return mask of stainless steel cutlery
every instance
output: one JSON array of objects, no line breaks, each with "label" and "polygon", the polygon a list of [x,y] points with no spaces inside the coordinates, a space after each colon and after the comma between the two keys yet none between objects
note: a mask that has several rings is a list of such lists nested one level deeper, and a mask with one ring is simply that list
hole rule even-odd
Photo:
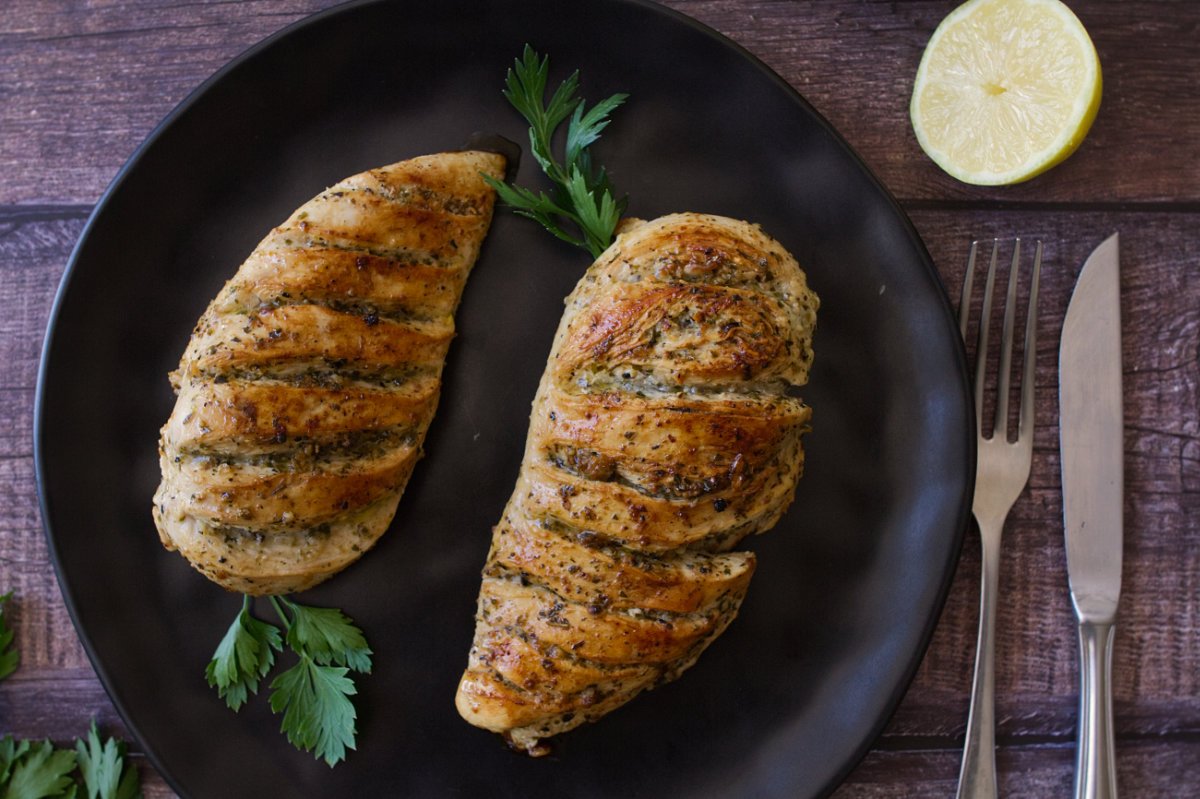
[{"label": "stainless steel cutlery", "polygon": [[1084,265],[1065,316],[1059,358],[1060,441],[1065,540],[1070,591],[1079,629],[1081,694],[1075,786],[1076,799],[1112,799],[1116,794],[1111,688],[1112,637],[1121,583],[1123,531],[1123,421],[1118,239],[1116,233],[1096,248]]},{"label": "stainless steel cutlery", "polygon": [[[976,486],[972,510],[980,530],[982,549],[982,571],[980,617],[971,704],[957,797],[995,797],[997,795],[994,736],[994,657],[995,625],[1001,537],[1005,519],[1027,482],[1031,470],[1038,301],[1042,248],[1041,242],[1035,242],[1024,338],[1019,417],[1015,440],[1009,441],[1008,430],[1010,379],[1022,244],[1019,238],[1013,242],[1005,302],[994,417],[991,427],[985,426],[984,401],[988,365],[990,317],[1001,241],[993,239],[979,322],[974,385],[977,446]],[[979,242],[972,242],[959,310],[960,331],[965,338],[969,326],[973,278]]]},{"label": "stainless steel cutlery", "polygon": [[[1094,250],[1084,264],[1065,316],[1059,354],[1060,441],[1065,541],[1069,587],[1079,631],[1081,693],[1075,780],[1075,799],[1115,799],[1117,793],[1111,695],[1112,639],[1121,582],[1123,522],[1123,429],[1118,237],[1115,233]],[[1026,484],[1031,470],[1038,291],[1042,256],[1041,242],[1036,244],[1029,290],[1018,427],[1013,441],[1007,435],[1013,344],[1022,241],[1013,241],[995,392],[994,431],[983,426],[989,358],[989,322],[1001,242],[993,240],[978,328],[974,390],[978,441],[978,455],[973,513],[980,527],[982,546],[981,610],[972,696],[957,796],[961,799],[996,797],[994,694],[994,639],[1001,533],[1007,514]],[[973,277],[980,244],[971,244],[959,312],[960,330],[966,340],[970,318]]]}]

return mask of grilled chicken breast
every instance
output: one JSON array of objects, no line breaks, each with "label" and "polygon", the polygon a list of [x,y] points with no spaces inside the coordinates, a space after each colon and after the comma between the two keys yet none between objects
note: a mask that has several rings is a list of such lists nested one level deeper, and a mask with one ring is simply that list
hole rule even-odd
[{"label": "grilled chicken breast", "polygon": [[753,553],[731,551],[743,537],[770,529],[790,503],[803,466],[802,434],[809,428],[810,410],[786,390],[807,382],[818,301],[794,258],[756,226],[722,217],[678,213],[626,229],[587,271],[571,295],[533,404],[530,429],[516,488],[493,535],[478,601],[475,637],[455,703],[467,722],[505,735],[512,746],[539,755],[540,740],[601,717],[645,690],[678,677],[735,618],[755,567]]},{"label": "grilled chicken breast", "polygon": [[153,514],[163,545],[184,555],[196,569],[227,589],[256,595],[289,593],[309,588],[353,562],[388,528],[415,463],[438,400],[443,363],[454,331],[453,315],[491,220],[495,196],[480,175],[503,176],[504,158],[485,152],[451,152],[412,159],[351,176],[309,201],[262,241],[203,314],[171,380],[179,397],[159,440],[162,481],[154,498]]}]

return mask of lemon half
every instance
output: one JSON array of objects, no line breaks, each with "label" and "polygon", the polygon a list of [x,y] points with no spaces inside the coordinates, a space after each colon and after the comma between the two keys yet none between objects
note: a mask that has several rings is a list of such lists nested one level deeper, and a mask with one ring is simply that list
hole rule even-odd
[{"label": "lemon half", "polygon": [[969,0],[946,17],[932,35],[917,72],[910,109],[913,127],[922,149],[946,172],[965,183],[984,185],[1009,184],[1027,180],[1069,157],[1084,139],[1099,109],[1101,94],[1101,69],[1093,43],[1077,17],[1058,0]]}]

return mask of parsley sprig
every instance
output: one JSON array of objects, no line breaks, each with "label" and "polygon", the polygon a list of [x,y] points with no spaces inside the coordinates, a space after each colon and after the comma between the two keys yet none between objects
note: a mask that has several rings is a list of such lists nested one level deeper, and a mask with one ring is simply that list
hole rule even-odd
[{"label": "parsley sprig", "polygon": [[282,652],[284,644],[298,656],[298,662],[271,681],[269,703],[273,712],[283,714],[281,729],[292,744],[332,766],[345,759],[347,749],[355,749],[356,712],[350,698],[358,692],[349,672],[370,673],[372,653],[360,629],[338,609],[303,606],[284,597],[270,596],[270,602],[283,624],[284,630],[252,616],[251,598],[245,595],[241,608],[206,668],[206,678],[231,709],[238,711],[275,664],[275,652]]},{"label": "parsley sprig", "polygon": [[4,799],[11,797],[51,797],[72,796],[76,793],[75,784],[70,775],[76,768],[76,754],[73,750],[56,749],[49,740],[37,742],[25,741],[15,742],[7,735],[4,741],[6,752],[0,755],[1,760],[11,751],[11,761],[5,764],[0,779],[5,788]]},{"label": "parsley sprig", "polygon": [[[550,58],[540,56],[526,43],[522,56],[508,72],[504,96],[528,120],[531,153],[543,171],[555,185],[553,193],[538,192],[484,176],[503,202],[518,214],[536,220],[559,239],[584,248],[596,257],[610,245],[616,226],[627,205],[627,198],[614,199],[612,186],[604,168],[593,163],[590,148],[610,122],[609,115],[628,98],[626,93],[616,93],[587,110],[585,101],[577,96],[580,72],[575,71],[556,89],[547,105],[545,98]],[[555,132],[568,119],[563,159],[559,161],[554,154],[552,144]]]},{"label": "parsley sprig", "polygon": [[13,645],[14,631],[8,627],[5,615],[4,607],[11,599],[14,592],[10,591],[0,596],[0,681],[12,674],[16,669],[19,663],[19,653]]},{"label": "parsley sprig", "polygon": [[275,661],[274,652],[282,650],[282,639],[277,628],[251,616],[251,598],[244,595],[242,608],[222,640],[206,668],[205,673],[208,684],[216,688],[220,697],[224,699],[229,707],[236,712],[246,702],[249,693],[257,693],[260,680],[269,672]]},{"label": "parsley sprig", "polygon": [[[86,741],[76,739],[74,749],[58,749],[49,741],[14,740],[10,735],[0,739],[0,798],[5,799],[139,799],[142,795],[137,769],[125,761],[126,749],[125,743],[109,738],[102,743],[96,725],[93,720]],[[78,769],[79,778],[71,776]]]}]

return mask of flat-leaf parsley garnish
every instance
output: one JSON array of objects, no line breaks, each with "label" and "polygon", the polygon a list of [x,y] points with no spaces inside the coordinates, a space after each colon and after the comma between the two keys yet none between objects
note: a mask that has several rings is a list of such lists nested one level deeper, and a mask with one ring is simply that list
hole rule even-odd
[{"label": "flat-leaf parsley garnish", "polygon": [[358,693],[350,672],[371,673],[371,651],[361,630],[341,610],[301,605],[281,596],[268,597],[285,630],[253,617],[250,597],[245,595],[241,609],[206,668],[206,678],[233,711],[240,709],[275,664],[275,652],[282,652],[284,644],[299,657],[297,663],[271,680],[269,703],[273,712],[283,714],[281,730],[292,744],[333,766],[346,758],[346,749],[355,749],[356,711],[349,697]]},{"label": "flat-leaf parsley garnish", "polygon": [[90,799],[138,799],[142,796],[139,776],[135,767],[125,764],[126,744],[111,737],[101,743],[98,729],[93,719],[86,741],[76,739],[75,749],[78,768],[83,780],[83,797]]},{"label": "flat-leaf parsley garnish", "polygon": [[0,799],[142,799],[140,777],[135,766],[126,759],[126,744],[111,737],[102,741],[94,719],[85,741],[76,738],[74,748],[57,748],[48,740],[38,741],[18,740],[9,735],[0,738]]},{"label": "flat-leaf parsley garnish", "polygon": [[[579,84],[579,71],[573,73],[555,90],[547,105],[545,98],[550,58],[540,57],[527,43],[521,57],[508,72],[504,96],[530,122],[529,137],[532,155],[556,187],[551,194],[506,183],[485,175],[484,179],[496,190],[501,200],[518,214],[537,221],[560,240],[585,248],[596,258],[611,244],[616,226],[627,205],[627,198],[615,199],[606,169],[593,163],[590,148],[610,122],[609,115],[628,98],[626,93],[616,93],[587,110],[585,100],[576,96]],[[569,118],[562,161],[555,157],[552,146],[555,131]]]},{"label": "flat-leaf parsley garnish", "polygon": [[269,671],[274,663],[274,652],[282,650],[282,639],[278,628],[257,619],[251,615],[251,601],[249,596],[244,596],[242,609],[234,620],[206,668],[206,678],[210,686],[215,687],[230,708],[236,711],[244,704],[250,693],[257,693],[259,682]]}]

